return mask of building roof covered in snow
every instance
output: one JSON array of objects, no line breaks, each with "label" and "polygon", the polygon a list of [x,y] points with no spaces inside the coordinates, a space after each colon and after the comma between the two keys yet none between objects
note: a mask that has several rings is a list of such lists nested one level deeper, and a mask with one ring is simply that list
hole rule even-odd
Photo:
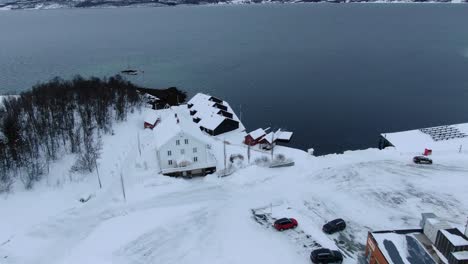
[{"label": "building roof covered in snow", "polygon": [[468,251],[461,251],[457,252],[452,252],[451,254],[458,260],[468,260]]},{"label": "building roof covered in snow", "polygon": [[200,103],[200,102],[204,102],[209,101],[209,100],[211,96],[202,93],[198,93],[192,97],[187,103],[190,105],[191,104],[195,104],[193,105]]},{"label": "building roof covered in snow", "polygon": [[237,116],[231,107],[227,102],[215,97],[201,93],[197,93],[196,95],[189,100],[187,104],[190,110],[190,111],[194,112],[194,117],[202,120],[197,124],[200,126],[208,129],[213,130],[227,119],[232,120],[239,123],[239,128],[245,131],[245,127],[242,124]]},{"label": "building roof covered in snow", "polygon": [[160,117],[158,111],[154,110],[148,110],[144,117],[144,122],[145,122],[149,124],[154,124]]},{"label": "building roof covered in snow", "polygon": [[440,230],[440,231],[450,242],[454,246],[468,246],[468,241],[464,235],[458,229],[454,228],[450,229]]},{"label": "building roof covered in snow", "polygon": [[462,123],[464,124],[459,124],[426,128],[390,133],[384,133],[380,135],[384,138],[398,150],[412,152],[421,152],[426,148],[438,151],[442,151],[453,150],[458,151],[461,145],[468,146],[468,123]]},{"label": "building roof covered in snow", "polygon": [[275,136],[274,134],[276,133],[272,132],[269,132],[269,133],[265,135],[262,139],[262,141],[264,141],[270,144],[272,144],[275,140]]},{"label": "building roof covered in snow", "polygon": [[204,115],[203,117],[196,116],[198,117],[202,120],[198,123],[199,126],[204,127],[208,129],[213,130],[219,126],[219,125],[227,118],[217,114],[212,114],[208,115]]},{"label": "building roof covered in snow", "polygon": [[282,131],[280,128],[275,134],[275,136],[276,140],[280,141],[284,141],[289,142],[291,140],[293,133],[294,132]]},{"label": "building roof covered in snow", "polygon": [[247,134],[249,135],[255,140],[259,139],[260,138],[265,135],[266,135],[266,133],[264,129],[260,128],[259,128]]},{"label": "building roof covered in snow", "polygon": [[377,244],[379,249],[385,257],[388,263],[401,264],[437,264],[434,260],[421,244],[416,237],[417,235],[421,234],[422,230],[402,230],[400,231],[379,231],[371,233]]},{"label": "building roof covered in snow", "polygon": [[191,118],[186,108],[181,106],[173,106],[173,107],[166,109],[157,110],[157,111],[161,118],[160,124],[153,129],[156,140],[156,147],[159,148],[173,138],[181,133],[186,133],[203,142],[209,142],[209,137],[202,132],[199,128],[196,123],[192,122]]},{"label": "building roof covered in snow", "polygon": [[262,140],[263,141],[270,144],[273,142],[279,141],[288,142],[291,140],[293,133],[293,132],[282,131],[280,128],[278,131],[274,132],[270,132],[263,137]]}]

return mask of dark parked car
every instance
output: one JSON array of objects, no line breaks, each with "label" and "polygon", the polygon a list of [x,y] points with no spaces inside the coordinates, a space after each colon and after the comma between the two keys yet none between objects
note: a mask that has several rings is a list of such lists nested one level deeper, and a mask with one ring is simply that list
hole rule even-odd
[{"label": "dark parked car", "polygon": [[416,156],[413,158],[413,162],[417,164],[433,164],[432,159],[429,158],[424,156]]},{"label": "dark parked car", "polygon": [[322,229],[325,233],[330,234],[344,230],[346,228],[346,224],[344,220],[340,218],[331,221],[325,224]]},{"label": "dark parked car", "polygon": [[279,231],[280,231],[297,227],[298,226],[298,222],[293,218],[282,218],[277,220],[274,223],[273,227]]},{"label": "dark parked car", "polygon": [[313,264],[314,263],[324,263],[322,264],[329,263],[342,263],[343,259],[343,255],[339,251],[327,249],[328,248],[320,248],[322,249],[318,249],[311,252],[310,258]]}]

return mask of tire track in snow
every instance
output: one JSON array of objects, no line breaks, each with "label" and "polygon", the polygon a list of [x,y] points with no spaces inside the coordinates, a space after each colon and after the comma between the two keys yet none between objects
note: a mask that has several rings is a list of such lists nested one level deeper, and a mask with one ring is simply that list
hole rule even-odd
[{"label": "tire track in snow", "polygon": [[74,208],[67,211],[62,215],[57,216],[44,223],[36,225],[32,230],[25,234],[26,241],[39,244],[41,255],[35,256],[29,256],[35,262],[29,262],[21,261],[21,263],[47,264],[52,263],[61,263],[62,259],[75,247],[95,230],[99,225],[104,224],[108,220],[141,211],[172,206],[176,206],[182,204],[187,205],[208,202],[213,200],[222,201],[226,198],[226,194],[220,186],[201,183],[202,185],[175,192],[162,196],[156,195],[147,200],[140,201],[133,203],[118,205],[111,203],[112,208],[106,208],[110,204],[95,204],[100,201],[93,201],[93,206],[88,207]]}]

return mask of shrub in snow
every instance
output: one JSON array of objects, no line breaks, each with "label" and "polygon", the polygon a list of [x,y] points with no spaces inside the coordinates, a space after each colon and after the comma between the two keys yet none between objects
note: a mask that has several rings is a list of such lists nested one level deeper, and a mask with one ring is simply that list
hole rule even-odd
[{"label": "shrub in snow", "polygon": [[254,161],[254,164],[260,166],[268,166],[270,162],[269,158],[266,156],[262,156],[258,158],[257,157]]},{"label": "shrub in snow", "polygon": [[240,154],[232,154],[230,157],[230,162],[233,163],[236,161],[234,160],[239,160],[243,161],[244,160],[244,156]]},{"label": "shrub in snow", "polygon": [[7,192],[9,192],[12,184],[12,181],[8,173],[6,173],[0,172],[0,193]]},{"label": "shrub in snow", "polygon": [[284,154],[277,154],[275,157],[275,161],[280,162],[282,162],[286,161],[286,158]]}]

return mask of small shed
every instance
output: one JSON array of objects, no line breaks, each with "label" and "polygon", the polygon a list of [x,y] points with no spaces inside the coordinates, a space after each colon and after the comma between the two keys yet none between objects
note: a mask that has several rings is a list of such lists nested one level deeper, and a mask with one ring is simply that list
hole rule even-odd
[{"label": "small shed", "polygon": [[259,128],[249,133],[245,136],[244,143],[251,146],[257,145],[266,134],[265,130],[261,128]]},{"label": "small shed", "polygon": [[153,129],[160,121],[160,117],[157,113],[156,111],[150,111],[145,115],[144,122],[144,126],[145,130],[147,128]]}]

